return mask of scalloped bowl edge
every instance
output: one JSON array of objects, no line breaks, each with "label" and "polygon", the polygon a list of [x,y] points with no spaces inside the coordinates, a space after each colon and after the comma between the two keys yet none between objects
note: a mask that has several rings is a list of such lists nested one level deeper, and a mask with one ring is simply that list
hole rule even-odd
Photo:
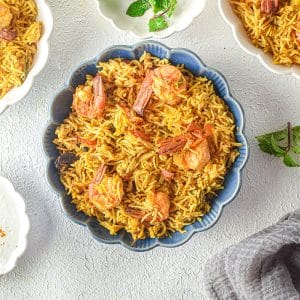
[{"label": "scalloped bowl edge", "polygon": [[5,267],[3,270],[0,274],[0,276],[8,273],[14,269],[16,265],[17,261],[23,254],[24,253],[27,246],[27,236],[29,232],[30,226],[29,219],[26,213],[25,204],[25,202],[23,198],[15,189],[12,183],[7,179],[1,176],[0,177],[0,184],[1,184],[5,185],[10,192],[14,197],[20,217],[21,215],[20,224],[20,230],[19,237],[18,246],[14,251],[11,256],[9,261],[5,263]]},{"label": "scalloped bowl edge", "polygon": [[[53,113],[58,98],[62,93],[73,91],[72,82],[75,73],[82,69],[89,64],[94,64],[107,54],[118,50],[128,52],[130,57],[135,57],[136,51],[143,51],[147,48],[155,47],[166,53],[168,58],[175,53],[182,53],[187,57],[193,57],[198,63],[202,73],[209,72],[218,79],[223,87],[225,94],[223,98],[227,104],[230,102],[236,110],[234,116],[238,120],[240,125],[237,129],[236,135],[243,146],[239,149],[243,151],[230,170],[236,181],[233,191],[217,205],[214,203],[210,212],[202,218],[207,218],[213,212],[214,216],[202,226],[193,228],[185,233],[186,236],[178,242],[169,244],[164,243],[159,239],[147,239],[142,241],[151,240],[151,244],[144,247],[135,247],[126,243],[121,239],[116,238],[112,236],[111,240],[104,239],[94,233],[91,226],[92,218],[87,217],[83,219],[70,214],[64,206],[63,201],[59,201],[63,210],[69,219],[78,224],[86,226],[94,239],[106,244],[120,244],[126,248],[137,252],[141,252],[153,249],[158,246],[169,248],[177,247],[187,242],[196,232],[204,231],[215,225],[220,217],[225,206],[231,202],[237,195],[241,187],[241,173],[249,157],[249,148],[247,140],[244,134],[245,121],[243,109],[237,100],[231,94],[226,80],[222,74],[215,70],[205,65],[199,57],[193,52],[187,49],[181,48],[169,48],[161,43],[154,41],[147,41],[138,43],[132,46],[124,45],[119,45],[107,48],[94,58],[83,63],[73,70],[64,89],[57,94],[50,106],[49,111],[51,118],[46,127],[43,143],[43,147],[45,155],[48,161],[47,166],[47,178],[50,185],[58,195],[62,198],[67,194],[62,187],[58,187],[58,182],[54,182],[51,170],[51,164],[56,158],[49,154],[48,145],[53,141],[49,141],[48,131],[53,132],[53,127],[57,126],[58,124]],[[188,226],[193,226],[198,221]],[[196,74],[201,76],[201,74]],[[212,80],[214,84],[216,83]],[[224,190],[226,190],[226,185]]]},{"label": "scalloped bowl edge", "polygon": [[0,101],[0,115],[10,106],[20,101],[27,96],[31,89],[35,78],[42,70],[45,66],[47,62],[49,54],[49,41],[51,34],[53,30],[53,17],[49,6],[45,0],[36,0],[39,12],[38,19],[42,19],[44,27],[44,31],[42,36],[38,44],[38,49],[35,55],[33,65],[25,80],[21,86],[14,88],[3,97]]},{"label": "scalloped bowl edge", "polygon": [[277,65],[273,63],[271,55],[267,53],[264,53],[262,49],[255,47],[252,43],[245,30],[241,21],[235,14],[232,9],[228,0],[218,0],[218,4],[220,12],[223,18],[230,26],[232,30],[235,39],[238,44],[244,51],[253,56],[257,57],[262,64],[266,68],[270,71],[276,74],[285,75],[291,75],[299,79],[300,79],[300,66],[296,66],[288,67],[281,65]]}]

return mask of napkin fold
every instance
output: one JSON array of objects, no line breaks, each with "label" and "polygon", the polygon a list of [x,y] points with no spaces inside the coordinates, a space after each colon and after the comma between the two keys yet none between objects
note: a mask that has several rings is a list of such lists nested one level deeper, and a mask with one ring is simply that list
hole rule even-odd
[{"label": "napkin fold", "polygon": [[235,245],[230,247],[208,261],[205,266],[204,271],[204,279],[206,290],[210,299],[233,299],[242,300],[246,299],[255,300],[265,299],[276,300],[296,300],[300,299],[300,209],[292,213],[287,215],[274,225],[267,228]]}]

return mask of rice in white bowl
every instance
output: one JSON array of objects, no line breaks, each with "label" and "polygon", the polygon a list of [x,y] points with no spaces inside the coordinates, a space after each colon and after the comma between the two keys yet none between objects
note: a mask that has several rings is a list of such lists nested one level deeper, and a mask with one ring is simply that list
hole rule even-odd
[{"label": "rice in white bowl", "polygon": [[25,212],[25,206],[24,201],[20,195],[15,191],[11,183],[6,179],[0,176],[0,248],[0,275],[9,272],[14,268],[17,259],[24,251],[26,247],[26,237],[29,230],[29,222]]}]

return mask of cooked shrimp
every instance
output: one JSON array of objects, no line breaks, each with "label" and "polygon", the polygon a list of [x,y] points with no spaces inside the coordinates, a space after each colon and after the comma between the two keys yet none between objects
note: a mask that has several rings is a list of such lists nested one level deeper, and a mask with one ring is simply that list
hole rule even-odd
[{"label": "cooked shrimp", "polygon": [[93,88],[89,86],[81,86],[77,87],[73,98],[73,102],[72,107],[79,115],[92,119],[101,117],[105,108],[106,98],[104,87],[101,76],[97,75],[93,80]]},{"label": "cooked shrimp", "polygon": [[9,7],[6,6],[0,3],[0,31],[5,28],[9,27],[11,23],[13,16],[9,8]]},{"label": "cooked shrimp", "polygon": [[186,80],[183,75],[179,69],[173,66],[169,65],[165,65],[157,68],[153,71],[150,71],[146,76],[142,84],[136,100],[133,106],[133,109],[138,115],[143,116],[144,109],[148,104],[150,100],[151,96],[153,92],[157,97],[165,103],[171,105],[175,105],[179,103],[181,98],[177,95],[185,91],[187,87]]},{"label": "cooked shrimp", "polygon": [[10,41],[14,40],[17,36],[17,31],[15,29],[3,28],[5,29],[0,29],[0,40],[9,41]]},{"label": "cooked shrimp", "polygon": [[136,114],[133,110],[126,106],[121,104],[117,105],[124,111],[127,117],[130,122],[136,125],[140,125],[140,124],[144,123],[144,122],[143,118],[136,116]]},{"label": "cooked shrimp", "polygon": [[124,194],[123,184],[122,180],[119,175],[115,174],[111,176],[105,176],[106,166],[102,165],[98,170],[93,180],[89,186],[89,200],[93,203],[95,207],[101,211],[111,209],[117,207],[121,202],[123,198]]},{"label": "cooked shrimp", "polygon": [[[147,222],[162,222],[168,219],[169,218],[170,206],[171,205],[170,201],[169,196],[167,193],[163,192],[151,192],[147,195],[147,199],[151,204],[153,208],[153,211],[148,213],[146,212],[131,208],[127,208],[126,211],[129,215],[135,218],[140,219]],[[151,213],[150,215],[148,214]]]},{"label": "cooked shrimp", "polygon": [[183,136],[174,137],[165,139],[160,141],[160,148],[158,153],[159,155],[163,155],[175,153],[183,149],[185,146],[188,140],[188,139],[186,135],[181,135]]},{"label": "cooked shrimp", "polygon": [[211,159],[211,156],[208,142],[209,141],[205,138],[201,140],[197,140],[188,150],[174,156],[174,162],[177,166],[187,170],[194,170],[201,171]]},{"label": "cooked shrimp", "polygon": [[273,14],[277,12],[279,8],[279,0],[262,0],[261,3],[261,12],[267,14]]},{"label": "cooked shrimp", "polygon": [[196,140],[201,140],[208,137],[212,135],[214,129],[213,125],[207,124],[202,128],[201,128],[195,123],[191,123],[187,128],[188,133],[175,137],[167,138],[160,141],[160,144],[159,155],[173,154],[182,150],[188,142],[192,142]]},{"label": "cooked shrimp", "polygon": [[[193,123],[186,128],[189,133],[178,137],[171,138],[161,141],[161,146],[159,151],[159,155],[174,154],[174,162],[177,166],[182,168],[186,170],[196,170],[201,171],[210,160],[211,158],[210,152],[209,145],[207,138],[212,135],[213,131],[213,125],[205,125],[202,130],[197,124]],[[180,151],[188,144],[188,149],[184,150],[180,153],[176,153]]]},{"label": "cooked shrimp", "polygon": [[298,42],[300,42],[300,21],[298,21],[296,25],[296,27],[295,34]]},{"label": "cooked shrimp", "polygon": [[150,142],[151,140],[151,139],[150,135],[146,134],[144,131],[140,130],[130,130],[130,133],[134,135],[134,136],[139,138],[145,141]]},{"label": "cooked shrimp", "polygon": [[162,175],[165,180],[170,181],[174,178],[175,174],[174,173],[169,171],[165,169],[162,169],[161,172]]}]

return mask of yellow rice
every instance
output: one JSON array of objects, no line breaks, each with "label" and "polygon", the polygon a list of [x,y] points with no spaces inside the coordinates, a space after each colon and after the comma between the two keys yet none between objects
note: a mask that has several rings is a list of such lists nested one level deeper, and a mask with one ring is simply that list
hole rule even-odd
[{"label": "yellow rice", "polygon": [[261,0],[229,0],[232,6],[234,11],[241,20],[245,28],[250,39],[255,46],[263,49],[263,51],[272,55],[274,64],[280,64],[290,66],[293,64],[300,64],[300,43],[296,37],[296,31],[300,32],[300,7],[296,5],[296,1],[279,0],[280,8],[278,12],[273,15],[267,15],[261,12]]},{"label": "yellow rice", "polygon": [[37,13],[38,15],[36,4],[34,0],[0,0],[0,5],[3,5],[9,8],[11,13],[13,14],[13,18],[10,27],[17,31],[17,37],[11,41],[5,41],[0,39],[0,99],[6,95],[12,88],[19,86],[24,82],[33,62],[33,60],[37,50],[37,42],[40,38],[42,27],[42,23],[37,21]]},{"label": "yellow rice", "polygon": [[[73,152],[80,158],[73,165],[61,171],[61,180],[79,210],[90,216],[95,216],[101,225],[108,229],[113,236],[123,228],[130,233],[134,240],[147,238],[164,237],[175,231],[183,232],[186,225],[193,223],[209,212],[211,205],[211,200],[223,186],[224,176],[238,155],[237,149],[239,145],[235,140],[235,125],[234,118],[222,99],[216,95],[213,85],[206,77],[195,77],[181,66],[180,68],[188,82],[188,89],[182,96],[183,100],[180,104],[173,107],[163,103],[153,94],[150,102],[145,111],[145,117],[147,121],[142,129],[153,138],[151,143],[143,141],[128,132],[133,126],[128,120],[123,110],[116,105],[123,102],[131,107],[134,103],[142,82],[149,70],[169,63],[167,59],[161,60],[146,53],[139,60],[125,61],[121,59],[114,59],[99,65],[107,96],[106,106],[103,119],[90,119],[79,116],[74,110],[56,130],[57,137],[54,142],[62,153]],[[201,172],[183,170],[173,164],[173,155],[159,156],[157,152],[159,148],[159,140],[172,136],[176,136],[185,133],[186,125],[196,120],[200,125],[213,124],[215,129],[210,144],[211,160]],[[125,174],[132,174],[128,183],[124,183],[125,195],[120,205],[116,208],[104,211],[98,211],[88,199],[88,187],[101,164],[109,165],[111,174],[118,173],[121,177]],[[157,190],[167,192],[171,197],[171,208],[169,218],[165,221],[146,225],[139,220],[130,216],[125,212],[127,206],[147,212],[151,207],[147,198],[149,193]],[[77,136],[87,140],[97,141],[97,146],[86,149],[84,145],[77,144]],[[165,181],[161,175],[161,169],[168,169],[175,173],[175,178],[170,182]],[[88,75],[86,85],[92,85],[92,77]]]}]

